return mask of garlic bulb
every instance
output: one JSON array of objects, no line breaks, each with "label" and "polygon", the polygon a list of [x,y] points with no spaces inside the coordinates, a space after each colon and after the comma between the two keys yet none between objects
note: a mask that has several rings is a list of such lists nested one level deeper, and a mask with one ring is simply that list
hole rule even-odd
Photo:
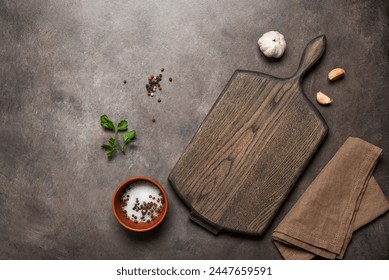
[{"label": "garlic bulb", "polygon": [[270,57],[279,58],[283,55],[286,48],[286,42],[284,36],[280,33],[276,31],[270,31],[264,34],[263,34],[261,38],[259,38],[258,43],[260,49],[266,57]]}]

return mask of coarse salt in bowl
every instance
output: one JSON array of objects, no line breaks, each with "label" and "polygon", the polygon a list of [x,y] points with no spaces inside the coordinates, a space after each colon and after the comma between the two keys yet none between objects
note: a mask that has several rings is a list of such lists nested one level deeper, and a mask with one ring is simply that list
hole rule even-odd
[{"label": "coarse salt in bowl", "polygon": [[112,201],[112,206],[113,212],[116,218],[121,225],[126,228],[133,231],[140,232],[148,231],[154,228],[160,224],[166,215],[168,207],[168,202],[166,193],[162,186],[155,180],[147,177],[139,176],[130,178],[123,182],[115,191]]}]

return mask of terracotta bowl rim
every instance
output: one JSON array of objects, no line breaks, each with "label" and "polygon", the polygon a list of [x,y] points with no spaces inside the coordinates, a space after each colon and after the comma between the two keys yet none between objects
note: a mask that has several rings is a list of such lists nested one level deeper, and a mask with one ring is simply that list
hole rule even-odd
[{"label": "terracotta bowl rim", "polygon": [[[153,179],[149,177],[143,176],[135,176],[127,179],[119,185],[116,189],[112,198],[112,210],[117,221],[124,227],[129,230],[137,232],[144,232],[149,231],[158,226],[164,219],[167,213],[168,207],[168,198],[165,190],[160,183]],[[159,220],[154,224],[150,225],[150,227],[144,228],[137,228],[131,227],[127,225],[119,218],[117,213],[115,209],[115,200],[120,191],[124,188],[131,183],[135,182],[138,181],[146,181],[151,183],[161,191],[163,197],[165,202],[164,209]]]}]

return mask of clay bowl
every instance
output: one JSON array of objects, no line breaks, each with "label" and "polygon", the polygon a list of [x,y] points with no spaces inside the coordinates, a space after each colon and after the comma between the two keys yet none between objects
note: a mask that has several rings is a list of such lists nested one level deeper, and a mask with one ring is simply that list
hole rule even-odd
[{"label": "clay bowl", "polygon": [[[112,201],[112,207],[114,215],[118,222],[124,227],[129,230],[137,232],[143,232],[151,230],[156,227],[162,222],[166,215],[168,207],[168,202],[167,195],[161,184],[154,180],[147,177],[139,176],[137,177],[133,177],[128,179],[118,186],[113,196]],[[164,200],[162,211],[155,219],[148,223],[140,222],[136,223],[131,220],[127,218],[122,210],[121,199],[126,189],[132,184],[138,181],[145,181],[150,183],[160,190],[161,193]]]}]

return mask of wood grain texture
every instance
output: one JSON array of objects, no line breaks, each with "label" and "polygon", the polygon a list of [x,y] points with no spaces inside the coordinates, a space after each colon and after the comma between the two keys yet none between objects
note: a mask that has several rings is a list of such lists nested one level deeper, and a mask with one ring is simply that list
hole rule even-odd
[{"label": "wood grain texture", "polygon": [[319,36],[310,42],[305,50],[299,67],[295,75],[287,79],[281,79],[261,73],[239,70],[235,72],[169,176],[169,180],[175,190],[192,211],[191,219],[216,234],[222,229],[249,234],[260,235],[266,228],[327,133],[327,125],[319,113],[302,92],[301,84],[304,73],[319,60],[325,50],[325,36]]}]

